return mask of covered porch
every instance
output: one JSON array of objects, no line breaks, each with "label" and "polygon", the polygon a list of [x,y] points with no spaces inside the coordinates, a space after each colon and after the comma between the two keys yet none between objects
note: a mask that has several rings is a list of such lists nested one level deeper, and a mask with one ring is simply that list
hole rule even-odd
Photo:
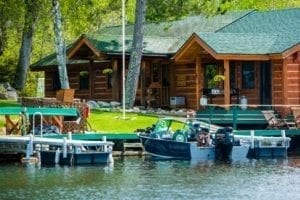
[{"label": "covered porch", "polygon": [[[216,48],[212,48],[216,42],[214,41],[209,44],[205,34],[200,36],[194,33],[179,50],[173,57],[176,67],[193,68],[195,75],[195,80],[194,95],[189,96],[188,102],[191,102],[190,107],[197,109],[205,108],[200,105],[200,99],[204,94],[207,99],[207,104],[213,104],[220,105],[224,107],[228,107],[232,104],[240,104],[241,98],[246,99],[248,104],[255,106],[265,105],[270,107],[276,104],[275,109],[284,114],[289,110],[284,107],[289,106],[294,106],[299,104],[300,96],[299,90],[300,86],[300,72],[297,49],[293,49],[285,53],[275,54],[261,54],[248,52],[239,45],[243,45],[231,41],[230,45],[225,42],[221,45],[228,45],[224,47],[216,45]],[[229,46],[235,44],[240,46],[229,48]],[[176,74],[177,77],[182,75]]]}]

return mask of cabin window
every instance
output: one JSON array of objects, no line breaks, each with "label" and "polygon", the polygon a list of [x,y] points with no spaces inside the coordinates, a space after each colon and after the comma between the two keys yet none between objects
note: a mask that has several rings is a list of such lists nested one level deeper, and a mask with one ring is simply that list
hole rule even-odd
[{"label": "cabin window", "polygon": [[113,82],[112,74],[107,74],[107,89],[111,89],[112,87],[112,80]]},{"label": "cabin window", "polygon": [[204,85],[205,83],[205,88],[216,88],[218,86],[216,82],[215,80],[214,82],[214,78],[217,74],[218,76],[218,68],[216,64],[209,64],[205,65],[205,81]]},{"label": "cabin window", "polygon": [[230,62],[230,88],[236,88],[236,76],[235,72],[236,72],[235,62]]},{"label": "cabin window", "polygon": [[78,74],[80,75],[79,82],[79,89],[82,90],[88,90],[89,88],[89,72],[87,71],[82,71]]},{"label": "cabin window", "polygon": [[152,64],[152,82],[159,82],[160,79],[159,74],[159,65],[155,63],[156,64]]},{"label": "cabin window", "polygon": [[242,88],[245,89],[254,89],[255,87],[255,81],[254,66],[254,62],[243,62],[242,65]]},{"label": "cabin window", "polygon": [[55,91],[61,89],[61,84],[59,79],[59,75],[58,72],[55,72],[53,75],[52,83],[52,87],[53,91]]}]

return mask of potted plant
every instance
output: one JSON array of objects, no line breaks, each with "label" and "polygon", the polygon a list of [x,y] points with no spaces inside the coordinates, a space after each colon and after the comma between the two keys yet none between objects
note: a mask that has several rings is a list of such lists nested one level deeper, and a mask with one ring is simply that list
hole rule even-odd
[{"label": "potted plant", "polygon": [[107,80],[109,90],[111,87],[112,89],[113,82],[112,73],[113,75],[113,70],[110,68],[106,68],[102,70],[102,73],[105,75],[107,75]]},{"label": "potted plant", "polygon": [[215,82],[220,83],[220,82],[225,80],[225,76],[223,75],[215,75],[213,79]]},{"label": "potted plant", "polygon": [[214,89],[212,89],[212,93],[216,94],[220,94],[222,89],[222,87],[221,82],[225,80],[225,76],[223,75],[215,75],[212,80],[214,87]]},{"label": "potted plant", "polygon": [[102,73],[106,75],[111,75],[113,72],[114,71],[110,68],[106,68],[102,70]]}]

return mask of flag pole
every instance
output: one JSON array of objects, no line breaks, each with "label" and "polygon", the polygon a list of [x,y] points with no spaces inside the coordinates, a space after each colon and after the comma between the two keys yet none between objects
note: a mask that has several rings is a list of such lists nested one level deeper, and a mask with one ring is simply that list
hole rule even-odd
[{"label": "flag pole", "polygon": [[126,95],[125,94],[125,0],[122,0],[122,81],[123,81],[122,83],[123,87],[122,91],[123,89],[123,119],[125,119],[125,99]]}]

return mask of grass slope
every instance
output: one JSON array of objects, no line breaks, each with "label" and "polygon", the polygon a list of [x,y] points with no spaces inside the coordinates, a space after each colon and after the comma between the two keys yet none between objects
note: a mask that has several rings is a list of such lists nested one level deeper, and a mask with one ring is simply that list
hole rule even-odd
[{"label": "grass slope", "polygon": [[[105,133],[131,133],[140,128],[144,128],[152,126],[158,119],[158,117],[151,115],[153,116],[143,114],[133,113],[126,113],[124,120],[123,117],[123,113],[119,112],[109,112],[105,111],[93,110],[90,117],[89,116],[88,121],[91,125],[92,129],[98,132]],[[2,106],[3,107],[20,106],[19,102],[14,101],[4,100],[0,100],[0,110]],[[182,127],[182,123],[176,123],[178,122],[172,124],[172,131]],[[4,116],[0,116],[0,128],[4,127],[5,121]],[[12,120],[17,120],[19,116],[15,116]],[[1,128],[0,131],[1,133]]]},{"label": "grass slope", "polygon": [[96,111],[92,111],[91,115],[88,119],[89,122],[94,130],[101,132],[124,133],[131,133],[135,131],[136,129],[149,127],[157,121],[157,117],[153,116],[149,116],[133,113],[126,113],[125,115],[125,119],[123,119],[123,113],[118,112]]}]

